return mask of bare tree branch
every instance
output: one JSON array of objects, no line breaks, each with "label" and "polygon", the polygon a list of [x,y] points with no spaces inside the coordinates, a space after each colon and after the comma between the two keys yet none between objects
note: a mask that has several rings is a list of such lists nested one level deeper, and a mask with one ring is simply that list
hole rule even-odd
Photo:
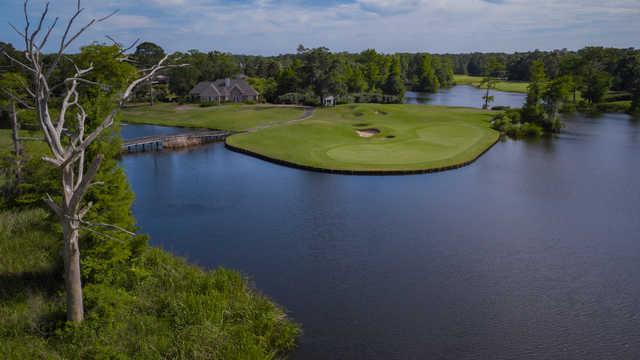
[{"label": "bare tree branch", "polygon": [[38,23],[36,30],[34,30],[30,37],[29,42],[33,44],[35,39],[40,31],[41,31],[43,23],[46,18],[49,8],[49,2],[46,2],[44,11],[43,11],[39,20]]},{"label": "bare tree branch", "polygon": [[24,38],[25,36],[25,34],[24,34],[20,31],[10,22],[8,23],[11,28],[19,35],[20,35],[21,38]]},{"label": "bare tree branch", "polygon": [[47,198],[43,200],[47,203],[47,204],[54,212],[54,213],[60,217],[62,216],[62,210],[52,198],[49,194],[46,194]]},{"label": "bare tree branch", "polygon": [[40,50],[44,47],[47,42],[50,35],[57,24],[57,23],[59,19],[60,18],[56,17],[53,22],[48,29],[45,35],[41,41],[39,46],[38,47],[39,51]]},{"label": "bare tree branch", "polygon": [[101,163],[104,158],[104,155],[100,154],[95,157],[86,173],[76,188],[75,186],[74,192],[69,203],[69,208],[76,209],[80,202],[82,198],[85,194],[91,182],[97,173],[99,167]]},{"label": "bare tree branch", "polygon": [[31,72],[35,72],[35,69],[27,65],[16,59],[10,55],[8,53],[6,50],[3,50],[3,54],[8,57],[11,61],[19,65],[27,70]]}]

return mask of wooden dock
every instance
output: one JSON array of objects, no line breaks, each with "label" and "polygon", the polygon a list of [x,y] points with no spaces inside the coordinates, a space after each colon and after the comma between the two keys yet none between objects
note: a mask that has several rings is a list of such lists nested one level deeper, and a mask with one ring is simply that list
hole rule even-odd
[{"label": "wooden dock", "polygon": [[199,145],[214,142],[223,141],[233,133],[226,131],[202,131],[198,132],[191,132],[182,134],[150,136],[126,140],[122,146],[122,153],[128,153],[158,151],[165,149],[175,149]]}]

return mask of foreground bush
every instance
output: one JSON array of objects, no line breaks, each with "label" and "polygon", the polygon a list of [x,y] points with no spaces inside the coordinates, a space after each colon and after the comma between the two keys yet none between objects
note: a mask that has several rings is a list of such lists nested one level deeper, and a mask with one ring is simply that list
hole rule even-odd
[{"label": "foreground bush", "polygon": [[0,358],[5,359],[92,359],[96,358],[123,359],[131,358],[150,359],[266,359],[283,357],[294,347],[299,330],[276,305],[252,289],[239,273],[227,270],[203,271],[161,250],[149,247],[134,261],[133,265],[120,284],[85,283],[85,304],[88,319],[79,327],[69,326],[65,321],[64,296],[58,252],[61,245],[44,212],[40,210],[0,212]]}]

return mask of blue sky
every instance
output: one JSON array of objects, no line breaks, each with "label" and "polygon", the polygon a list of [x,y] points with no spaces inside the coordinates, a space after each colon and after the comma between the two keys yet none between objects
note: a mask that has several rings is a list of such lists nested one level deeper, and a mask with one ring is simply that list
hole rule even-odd
[{"label": "blue sky", "polygon": [[[383,52],[419,52],[524,51],[536,49],[579,48],[589,45],[640,48],[640,0],[415,0],[104,0],[84,0],[82,4],[86,9],[83,20],[119,9],[119,14],[89,31],[78,44],[86,44],[93,41],[105,41],[105,35],[113,36],[123,43],[139,38],[157,43],[169,51],[185,51],[191,49],[226,51],[236,53],[269,55],[294,52],[299,43],[308,47],[325,46],[335,51],[360,51],[371,47]],[[18,38],[8,25],[8,21],[23,27],[22,0],[1,0],[0,25],[0,40],[18,45]],[[67,18],[75,5],[75,0],[51,0],[51,14]],[[31,0],[30,12],[35,17],[44,4],[44,0]]]}]

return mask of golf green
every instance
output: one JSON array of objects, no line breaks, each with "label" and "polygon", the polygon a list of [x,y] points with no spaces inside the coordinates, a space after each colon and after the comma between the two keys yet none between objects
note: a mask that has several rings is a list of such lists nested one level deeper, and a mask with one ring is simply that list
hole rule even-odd
[{"label": "golf green", "polygon": [[499,134],[490,128],[491,113],[477,109],[410,105],[358,104],[319,109],[311,119],[293,124],[276,126],[253,133],[238,134],[227,138],[227,146],[232,149],[283,164],[315,170],[344,173],[417,173],[450,169],[468,164],[476,159],[497,141]]}]

